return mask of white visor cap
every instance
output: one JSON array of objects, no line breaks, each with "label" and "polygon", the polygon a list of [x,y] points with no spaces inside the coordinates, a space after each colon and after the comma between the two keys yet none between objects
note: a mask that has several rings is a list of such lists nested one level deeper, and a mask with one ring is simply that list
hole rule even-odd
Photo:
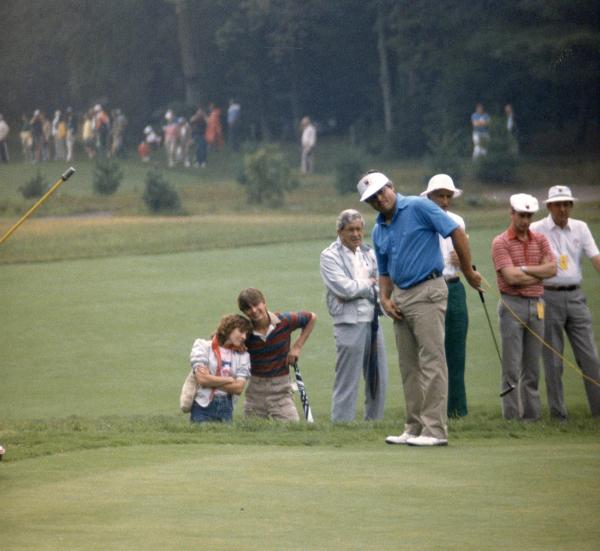
[{"label": "white visor cap", "polygon": [[518,193],[520,194],[515,194],[510,197],[510,204],[513,209],[517,212],[526,213],[534,213],[538,211],[539,207],[538,200],[531,195],[522,193]]},{"label": "white visor cap", "polygon": [[357,189],[360,196],[360,201],[363,202],[369,198],[391,182],[387,176],[379,172],[374,172],[363,176],[357,185]]}]

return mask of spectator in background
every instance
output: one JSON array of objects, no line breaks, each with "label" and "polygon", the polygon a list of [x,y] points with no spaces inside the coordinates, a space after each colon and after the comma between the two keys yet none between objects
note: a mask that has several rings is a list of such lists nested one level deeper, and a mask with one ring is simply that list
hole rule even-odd
[{"label": "spectator in background", "polygon": [[93,159],[96,154],[96,149],[95,145],[96,143],[94,123],[94,115],[92,110],[88,110],[84,117],[82,132],[82,136],[84,147],[89,159]]},{"label": "spectator in background", "polygon": [[60,110],[56,110],[52,124],[52,135],[54,143],[54,160],[66,160],[66,143],[67,129],[65,121]]},{"label": "spectator in background", "polygon": [[6,163],[9,161],[9,153],[7,141],[10,129],[8,125],[4,119],[2,114],[0,114],[0,161]]},{"label": "spectator in background", "polygon": [[151,159],[151,155],[155,147],[159,145],[161,141],[161,137],[155,133],[152,127],[148,125],[144,129],[144,138],[138,146],[138,153],[140,157],[143,162],[149,162]]},{"label": "spectator in background", "polygon": [[485,112],[482,104],[478,103],[476,106],[475,111],[471,116],[473,149],[473,161],[487,154],[487,145],[489,141],[489,131],[490,119],[489,115]]},{"label": "spectator in background", "polygon": [[314,168],[314,153],[316,144],[317,136],[316,128],[312,123],[309,117],[305,116],[301,121],[301,174],[309,174],[313,172]]},{"label": "spectator in background", "polygon": [[30,121],[32,137],[33,157],[33,162],[42,162],[42,153],[44,140],[43,121],[43,116],[40,110],[36,109],[33,114],[31,121]]},{"label": "spectator in background", "polygon": [[71,107],[67,107],[66,112],[66,126],[67,130],[66,141],[66,161],[73,161],[73,156],[77,133],[77,123],[76,118]]},{"label": "spectator in background", "polygon": [[175,165],[176,151],[178,143],[179,133],[179,127],[175,116],[172,110],[169,109],[165,114],[166,123],[163,127],[164,147],[165,147],[168,165],[171,169]]},{"label": "spectator in background", "polygon": [[96,141],[96,146],[97,152],[106,155],[108,155],[109,150],[110,120],[108,115],[100,104],[94,106],[94,129]]},{"label": "spectator in background", "polygon": [[[445,318],[445,349],[448,372],[448,404],[447,411],[449,417],[459,417],[466,416],[468,412],[464,377],[465,371],[466,345],[468,326],[468,314],[465,289],[460,279],[460,263],[453,246],[451,238],[443,238],[440,234],[439,239],[444,265],[442,274],[448,288],[448,300]],[[462,217],[448,210],[454,198],[462,195],[462,190],[456,188],[451,177],[445,174],[439,174],[434,176],[429,180],[427,188],[420,196],[427,197],[435,203],[454,221],[465,231],[465,223]]]},{"label": "spectator in background", "polygon": [[512,105],[513,104],[507,103],[504,108],[505,115],[506,127],[508,133],[511,138],[511,147],[514,153],[518,154],[519,149],[518,138],[518,129],[516,123],[514,112]]},{"label": "spectator in background", "polygon": [[23,159],[27,162],[31,162],[34,160],[33,151],[33,143],[31,125],[30,120],[26,114],[22,114],[21,119],[20,140],[22,149],[22,153]]},{"label": "spectator in background", "polygon": [[[551,347],[562,355],[564,350],[564,332],[568,337],[578,366],[585,377],[584,384],[590,411],[593,417],[600,417],[600,361],[593,331],[592,317],[584,294],[581,288],[582,279],[581,260],[584,254],[589,258],[596,272],[600,273],[600,253],[589,227],[584,221],[569,218],[576,200],[569,187],[559,185],[550,187],[545,203],[550,215],[530,225],[532,230],[546,236],[558,261],[556,276],[544,280],[544,299],[546,303],[545,340]],[[562,382],[563,364],[561,357],[544,346],[543,355],[548,402],[551,418],[563,421],[567,420],[568,414],[564,399]]]},{"label": "spectator in background", "polygon": [[[501,296],[498,309],[502,347],[502,369],[503,381],[517,389],[502,397],[502,411],[504,419],[539,420],[541,413],[538,387],[539,379],[539,365],[542,354],[542,343],[529,329],[539,335],[544,335],[544,289],[542,281],[556,274],[556,260],[546,237],[529,229],[533,214],[538,211],[538,200],[530,195],[521,193],[510,196],[510,226],[506,231],[495,237],[492,243],[492,258],[497,275],[497,283]],[[528,326],[525,328],[520,320]]]},{"label": "spectator in background", "polygon": [[240,142],[239,130],[241,115],[241,106],[234,98],[230,99],[227,115],[229,147],[234,151],[239,151],[239,140]]},{"label": "spectator in background", "polygon": [[191,125],[189,123],[183,116],[178,119],[178,143],[176,155],[177,162],[182,162],[186,168],[191,166],[190,155],[191,147],[193,142]]},{"label": "spectator in background", "polygon": [[118,107],[112,113],[111,138],[111,157],[120,157],[123,151],[124,141],[124,136],[128,121],[126,117]]},{"label": "spectator in background", "polygon": [[221,121],[221,109],[212,103],[209,103],[209,115],[207,119],[205,138],[206,138],[206,142],[210,150],[221,150],[224,144],[223,131]]},{"label": "spectator in background", "polygon": [[48,119],[42,111],[42,132],[43,136],[42,147],[42,161],[49,161],[51,157],[50,148],[51,139],[52,135],[52,122]]},{"label": "spectator in background", "polygon": [[326,300],[329,313],[332,317],[336,347],[336,359],[331,418],[332,422],[350,422],[354,420],[361,374],[365,381],[364,420],[377,420],[383,418],[388,375],[386,354],[382,330],[378,318],[381,314],[378,302],[377,265],[374,253],[371,247],[363,243],[364,220],[359,211],[348,209],[341,212],[336,221],[337,239],[320,253],[320,273],[326,288]]},{"label": "spectator in background", "polygon": [[206,150],[206,139],[205,137],[207,129],[207,118],[205,113],[201,106],[198,106],[197,110],[190,120],[192,132],[192,137],[196,144],[196,161],[195,166],[203,168],[206,166],[207,153]]}]

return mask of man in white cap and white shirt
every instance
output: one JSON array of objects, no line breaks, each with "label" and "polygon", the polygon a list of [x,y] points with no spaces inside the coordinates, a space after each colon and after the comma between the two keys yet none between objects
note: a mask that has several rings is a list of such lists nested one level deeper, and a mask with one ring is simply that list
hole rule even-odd
[{"label": "man in white cap and white shirt", "polygon": [[[445,319],[445,351],[448,370],[448,404],[447,411],[449,417],[462,417],[467,415],[468,411],[464,377],[465,372],[466,344],[468,325],[468,314],[465,289],[460,279],[460,262],[452,244],[451,238],[443,238],[440,234],[439,241],[444,262],[443,275],[448,287],[448,300]],[[462,190],[456,188],[453,180],[448,174],[437,174],[430,179],[426,190],[422,192],[421,196],[427,197],[435,203],[465,231],[465,223],[462,217],[448,210],[454,198],[458,197],[462,194]]]},{"label": "man in white cap and white shirt", "polygon": [[421,197],[406,197],[396,192],[391,181],[381,172],[371,172],[362,177],[357,186],[361,201],[366,202],[379,213],[372,236],[379,270],[380,298],[382,308],[393,319],[405,400],[406,419],[403,433],[398,436],[388,436],[385,441],[390,444],[406,444],[416,446],[447,446],[447,404],[448,382],[444,345],[444,327],[448,290],[442,275],[444,264],[439,243],[439,235],[451,238],[465,276],[472,287],[478,289],[482,278],[472,267],[468,240],[464,230],[433,202]]},{"label": "man in white cap and white shirt", "polygon": [[[546,236],[557,259],[557,272],[555,276],[544,280],[544,297],[546,304],[545,341],[562,354],[564,349],[563,328],[569,339],[577,364],[585,376],[584,380],[587,397],[592,416],[600,417],[600,362],[593,332],[591,312],[587,306],[585,296],[581,289],[582,276],[580,264],[583,252],[590,259],[596,271],[600,273],[600,252],[586,223],[569,217],[576,199],[568,187],[559,185],[550,188],[545,202],[549,213],[547,217],[532,224],[532,229]],[[544,347],[543,355],[548,402],[552,418],[566,421],[568,413],[564,402],[562,381],[563,363],[559,355]]]},{"label": "man in white cap and white shirt", "polygon": [[[542,281],[556,274],[556,261],[546,237],[529,229],[533,214],[538,211],[538,200],[530,195],[521,193],[510,196],[510,209],[511,224],[507,230],[494,238],[492,245],[492,257],[497,276],[497,283],[501,296],[498,309],[502,342],[502,373],[504,383],[516,388],[518,392],[511,392],[502,396],[502,412],[505,419],[538,420],[541,414],[538,386],[539,382],[539,364],[542,351],[542,343],[531,331],[540,336],[544,334],[544,289]],[[516,318],[515,314],[525,323],[527,328]]]}]

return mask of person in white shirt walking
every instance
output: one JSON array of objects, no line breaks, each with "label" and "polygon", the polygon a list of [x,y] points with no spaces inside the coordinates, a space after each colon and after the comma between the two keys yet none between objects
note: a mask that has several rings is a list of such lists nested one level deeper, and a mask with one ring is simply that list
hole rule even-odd
[{"label": "person in white shirt walking", "polygon": [[301,170],[302,174],[312,173],[314,169],[314,153],[317,137],[316,129],[309,117],[307,116],[302,119],[301,124],[302,135],[301,136]]},{"label": "person in white shirt walking", "polygon": [[[600,362],[593,332],[591,313],[586,303],[586,299],[581,287],[582,280],[581,259],[583,252],[590,259],[596,271],[600,274],[600,252],[586,223],[569,217],[576,200],[568,186],[559,186],[550,187],[545,203],[549,212],[548,217],[532,224],[531,229],[546,236],[557,258],[557,273],[554,277],[544,280],[544,297],[546,304],[546,315],[544,336],[547,343],[563,355],[564,341],[563,330],[567,334],[577,363],[585,377],[584,383],[591,414],[595,417],[600,417]],[[544,347],[543,356],[549,409],[552,417],[561,420],[567,420],[568,414],[564,400],[562,379],[563,367],[562,359],[550,349]]]}]

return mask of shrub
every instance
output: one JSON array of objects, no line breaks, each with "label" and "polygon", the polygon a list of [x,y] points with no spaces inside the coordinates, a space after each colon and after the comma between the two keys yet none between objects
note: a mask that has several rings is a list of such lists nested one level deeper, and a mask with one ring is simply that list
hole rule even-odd
[{"label": "shrub", "polygon": [[344,155],[339,158],[335,164],[335,176],[334,185],[338,194],[342,195],[352,193],[356,193],[356,186],[359,179],[366,171],[365,167],[366,163],[362,154],[359,150],[348,150]]},{"label": "shrub", "polygon": [[41,197],[48,189],[49,185],[48,183],[42,175],[38,168],[36,175],[21,186],[20,185],[19,190],[24,198],[28,199]]},{"label": "shrub", "polygon": [[179,212],[181,204],[179,195],[169,182],[165,180],[161,172],[157,170],[152,170],[147,173],[145,180],[145,187],[143,199],[150,211],[157,213],[161,212],[174,213]]},{"label": "shrub", "polygon": [[475,162],[475,172],[477,177],[480,181],[498,183],[511,183],[515,181],[518,162],[515,144],[513,136],[509,133],[502,121],[493,118],[490,128],[490,137],[487,149],[487,154],[478,158]]},{"label": "shrub", "polygon": [[123,178],[123,173],[118,162],[112,159],[98,158],[95,164],[93,174],[93,188],[96,193],[103,195],[110,195],[114,193],[120,185]]},{"label": "shrub", "polygon": [[257,149],[254,153],[249,153],[244,156],[244,170],[238,180],[246,189],[247,196],[249,203],[262,204],[276,207],[283,205],[285,192],[295,188],[299,184],[291,175],[289,164],[280,148],[274,144]]},{"label": "shrub", "polygon": [[427,158],[427,162],[433,174],[449,174],[454,180],[456,184],[462,176],[462,159],[464,155],[463,131],[445,131],[440,133],[430,132],[427,147],[428,145],[429,154]]}]

